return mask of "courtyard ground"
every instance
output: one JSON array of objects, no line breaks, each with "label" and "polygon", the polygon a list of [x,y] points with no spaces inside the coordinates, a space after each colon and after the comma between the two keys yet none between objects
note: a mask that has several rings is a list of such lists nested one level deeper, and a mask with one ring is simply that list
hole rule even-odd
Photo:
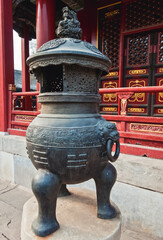
[{"label": "courtyard ground", "polygon": [[[32,192],[28,189],[11,183],[6,181],[0,180],[0,240],[20,240],[21,221],[23,206],[26,201],[31,197],[32,197]],[[148,237],[144,234],[137,232],[132,231],[128,229],[124,229],[122,226],[122,231],[121,240],[158,240],[156,239],[150,238]]]}]

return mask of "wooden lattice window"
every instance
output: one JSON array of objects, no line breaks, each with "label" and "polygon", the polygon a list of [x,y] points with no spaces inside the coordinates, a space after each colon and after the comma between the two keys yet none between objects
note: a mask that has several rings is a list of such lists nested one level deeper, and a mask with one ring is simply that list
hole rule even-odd
[{"label": "wooden lattice window", "polygon": [[127,58],[128,65],[143,65],[148,63],[148,58],[149,40],[149,36],[148,34],[140,33],[139,34],[135,34],[128,38],[128,60]]},{"label": "wooden lattice window", "polygon": [[116,68],[119,67],[119,55],[120,35],[120,5],[116,5],[116,6],[109,7],[101,10],[99,13],[99,35],[100,40],[99,43],[99,48],[103,53],[103,54],[107,56],[111,59],[112,63],[112,68]]},{"label": "wooden lattice window", "polygon": [[163,63],[163,32],[160,32],[159,37],[159,46],[158,57],[158,61],[159,63]]},{"label": "wooden lattice window", "polygon": [[134,29],[147,26],[158,24],[163,22],[163,1],[161,0],[144,0],[146,1],[140,0],[135,0],[127,3],[126,8],[126,20],[125,29],[128,30]]}]

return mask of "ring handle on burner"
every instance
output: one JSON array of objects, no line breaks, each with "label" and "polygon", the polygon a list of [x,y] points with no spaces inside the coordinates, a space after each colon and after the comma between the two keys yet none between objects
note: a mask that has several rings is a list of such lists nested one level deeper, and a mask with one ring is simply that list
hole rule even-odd
[{"label": "ring handle on burner", "polygon": [[[115,162],[117,159],[119,155],[120,151],[120,145],[119,140],[114,141],[110,139],[107,141],[107,154],[108,158],[111,162]],[[112,157],[112,153],[111,155],[112,151],[112,148],[115,142],[116,144],[116,148],[115,153]]]}]

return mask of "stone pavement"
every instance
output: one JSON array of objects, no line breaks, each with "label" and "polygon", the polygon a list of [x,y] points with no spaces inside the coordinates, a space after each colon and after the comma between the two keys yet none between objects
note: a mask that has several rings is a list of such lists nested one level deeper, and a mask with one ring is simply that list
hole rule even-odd
[{"label": "stone pavement", "polygon": [[[25,188],[18,185],[16,185],[6,181],[0,180],[0,240],[20,240],[21,221],[23,206],[26,201],[32,196],[32,192],[28,189]],[[129,230],[130,229],[123,229],[122,227],[122,233],[121,240],[158,240],[156,239],[150,238],[143,234]]]}]

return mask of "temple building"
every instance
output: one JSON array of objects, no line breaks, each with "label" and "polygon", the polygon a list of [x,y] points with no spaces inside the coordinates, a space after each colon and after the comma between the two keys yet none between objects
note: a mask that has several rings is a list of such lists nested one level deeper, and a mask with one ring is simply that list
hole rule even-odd
[{"label": "temple building", "polygon": [[[55,30],[59,21],[62,17],[62,7],[67,6],[76,12],[83,31],[82,40],[90,42],[111,59],[112,65],[109,74],[101,78],[99,92],[101,96],[100,112],[105,119],[115,123],[120,134],[121,152],[123,156],[130,153],[131,158],[125,159],[120,157],[121,161],[116,163],[119,174],[116,192],[112,194],[117,200],[118,205],[126,217],[125,224],[130,224],[136,228],[154,234],[158,237],[163,237],[163,232],[160,224],[163,220],[156,208],[157,202],[160,210],[162,207],[162,198],[163,168],[162,164],[163,154],[163,0],[40,0],[0,0],[0,114],[0,175],[3,177],[22,185],[29,186],[29,180],[34,171],[28,160],[25,147],[26,130],[31,121],[40,113],[40,106],[36,100],[39,93],[39,84],[37,84],[37,91],[31,91],[29,67],[25,64],[29,54],[29,40],[37,39],[37,50],[46,42],[56,38]],[[22,83],[18,87],[14,77],[13,33],[13,28],[21,38],[22,68]],[[123,207],[128,201],[128,211]],[[151,209],[150,213],[145,216],[145,211]],[[157,211],[157,217],[153,214]],[[135,204],[134,199],[137,199]]]},{"label": "temple building", "polygon": [[[32,102],[36,99],[37,92],[30,93],[30,77],[29,70],[26,64],[26,60],[29,55],[29,41],[35,37],[37,40],[37,49],[44,43],[55,38],[55,30],[58,22],[61,18],[62,8],[67,5],[72,9],[77,11],[83,32],[83,40],[90,42],[98,48],[112,60],[112,66],[109,74],[101,79],[101,84],[100,88],[101,100],[100,110],[102,115],[108,120],[116,123],[117,127],[120,132],[121,140],[121,153],[138,154],[143,156],[163,158],[163,152],[161,148],[163,147],[163,93],[161,92],[163,84],[163,5],[161,0],[149,0],[145,1],[139,0],[126,0],[122,1],[108,0],[91,0],[87,1],[81,0],[51,0],[47,1],[41,0],[12,0],[7,1],[1,0],[0,19],[1,30],[0,43],[1,52],[0,59],[1,74],[0,79],[0,108],[1,114],[0,131],[7,132],[11,134],[25,136],[27,127],[29,123],[39,112],[39,106]],[[15,89],[13,62],[13,29],[18,33],[21,38],[22,58],[22,93],[16,94]]]}]

